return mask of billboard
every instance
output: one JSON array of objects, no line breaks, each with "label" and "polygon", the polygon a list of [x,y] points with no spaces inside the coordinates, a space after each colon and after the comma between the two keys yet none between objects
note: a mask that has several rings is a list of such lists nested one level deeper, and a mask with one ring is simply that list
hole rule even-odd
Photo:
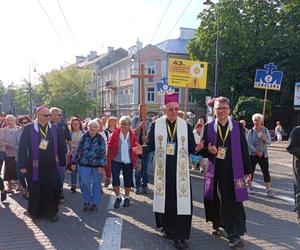
[{"label": "billboard", "polygon": [[207,83],[207,71],[208,63],[206,62],[188,60],[175,58],[169,58],[168,79],[169,79],[168,83],[170,86],[183,87],[203,89],[206,89]]},{"label": "billboard", "polygon": [[295,85],[294,100],[294,107],[296,107],[300,108],[300,82],[296,82]]}]

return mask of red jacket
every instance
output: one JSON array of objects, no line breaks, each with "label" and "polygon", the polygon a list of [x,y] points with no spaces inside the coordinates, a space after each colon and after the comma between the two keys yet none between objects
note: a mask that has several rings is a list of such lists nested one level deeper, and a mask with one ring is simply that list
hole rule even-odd
[{"label": "red jacket", "polygon": [[[108,148],[107,153],[107,165],[109,166],[111,165],[111,161],[114,160],[120,147],[119,142],[120,141],[119,136],[121,132],[121,128],[117,128],[112,134],[109,138],[107,144]],[[133,169],[135,166],[135,164],[137,159],[137,155],[133,152],[132,148],[136,146],[138,144],[138,140],[130,128],[129,130],[129,134],[130,144],[129,154],[131,159]]]}]

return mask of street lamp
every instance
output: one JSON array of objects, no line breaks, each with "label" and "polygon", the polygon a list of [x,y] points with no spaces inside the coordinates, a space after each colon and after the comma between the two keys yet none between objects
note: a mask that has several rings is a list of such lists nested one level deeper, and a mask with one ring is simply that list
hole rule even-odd
[{"label": "street lamp", "polygon": [[233,94],[235,89],[233,85],[232,84],[230,88],[231,94],[231,106],[233,109]]},{"label": "street lamp", "polygon": [[32,91],[31,76],[31,71],[33,67],[33,72],[36,72],[36,64],[34,63],[30,63],[29,66],[29,80],[28,84],[29,100],[29,105],[30,115],[33,116],[33,105],[32,100],[33,102],[32,97]]},{"label": "street lamp", "polygon": [[[220,41],[219,26],[220,20],[219,13],[216,7],[216,14],[217,26],[216,43],[215,60],[215,74],[214,89],[214,97],[217,97],[218,95],[218,89],[219,71],[219,55]],[[213,4],[214,3],[210,1],[212,0],[207,0],[202,4],[212,6]]]}]

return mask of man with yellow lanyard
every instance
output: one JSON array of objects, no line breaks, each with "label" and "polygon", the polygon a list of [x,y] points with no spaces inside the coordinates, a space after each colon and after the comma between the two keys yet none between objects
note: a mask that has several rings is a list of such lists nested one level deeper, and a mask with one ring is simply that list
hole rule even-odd
[{"label": "man with yellow lanyard", "polygon": [[244,130],[241,124],[230,117],[230,103],[227,97],[220,97],[215,99],[214,108],[216,117],[214,121],[207,123],[204,127],[204,135],[203,133],[204,147],[200,154],[208,159],[207,170],[205,177],[204,200],[206,220],[213,222],[213,235],[221,235],[220,227],[224,228],[228,237],[230,247],[234,248],[239,247],[243,247],[243,242],[240,237],[246,232],[246,217],[243,205],[243,201],[248,199],[247,187],[246,183],[250,176],[250,160]]},{"label": "man with yellow lanyard", "polygon": [[148,133],[147,144],[142,150],[140,145],[133,149],[138,155],[143,150],[145,154],[154,151],[154,191],[153,210],[155,213],[156,224],[157,228],[162,228],[162,237],[173,240],[176,249],[187,249],[188,246],[185,240],[189,240],[191,226],[192,214],[192,206],[191,187],[189,171],[189,154],[195,154],[202,149],[203,143],[196,145],[193,134],[192,127],[184,120],[178,117],[179,105],[179,95],[175,93],[170,95],[166,94],[164,97],[164,108],[165,116],[161,117],[151,124],[150,132]]},{"label": "man with yellow lanyard", "polygon": [[36,120],[32,123],[25,126],[20,139],[19,150],[19,155],[20,173],[28,173],[29,194],[28,211],[31,218],[44,217],[48,218],[55,223],[58,219],[57,215],[60,195],[60,168],[59,161],[63,156],[58,149],[62,146],[59,139],[58,128],[50,123],[50,117],[51,115],[48,108],[44,106],[39,106],[36,111]]}]

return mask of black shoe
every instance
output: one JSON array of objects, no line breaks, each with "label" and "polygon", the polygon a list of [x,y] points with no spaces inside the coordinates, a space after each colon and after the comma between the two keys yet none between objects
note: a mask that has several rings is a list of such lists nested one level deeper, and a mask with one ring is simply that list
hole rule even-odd
[{"label": "black shoe", "polygon": [[7,199],[7,195],[5,190],[3,193],[1,191],[1,202],[5,201]]},{"label": "black shoe", "polygon": [[178,249],[188,249],[188,244],[183,240],[175,240],[174,243],[175,248]]},{"label": "black shoe", "polygon": [[236,248],[240,248],[244,247],[244,245],[243,241],[239,238],[232,238],[231,240],[230,238],[229,245],[230,247],[234,249]]},{"label": "black shoe", "polygon": [[62,192],[60,195],[60,201],[61,203],[64,202],[64,196]]},{"label": "black shoe", "polygon": [[129,207],[130,206],[130,202],[129,198],[125,198],[123,206],[125,207]]},{"label": "black shoe", "polygon": [[149,188],[148,187],[144,187],[142,188],[143,190],[144,195],[145,194],[149,194],[150,192]]},{"label": "black shoe", "polygon": [[57,215],[54,215],[49,218],[51,222],[55,222],[54,223],[58,221],[58,219]]},{"label": "black shoe", "polygon": [[97,209],[97,205],[93,204],[91,204],[90,209],[92,211],[96,211]]},{"label": "black shoe", "polygon": [[90,209],[90,204],[88,203],[84,203],[83,206],[83,210],[86,211]]},{"label": "black shoe", "polygon": [[114,205],[115,210],[116,209],[119,208],[122,201],[122,199],[120,198],[116,198]]}]

